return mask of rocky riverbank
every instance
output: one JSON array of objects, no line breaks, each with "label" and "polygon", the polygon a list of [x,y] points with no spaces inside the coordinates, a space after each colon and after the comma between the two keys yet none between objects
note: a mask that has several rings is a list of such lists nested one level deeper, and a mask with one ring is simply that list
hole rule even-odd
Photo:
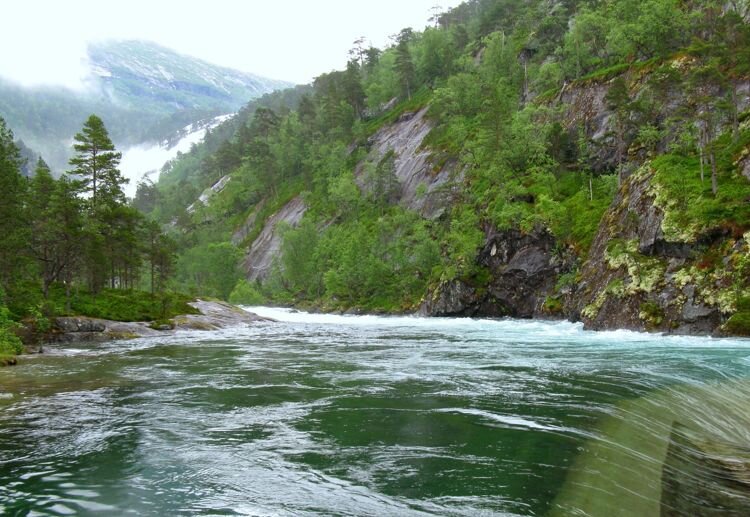
[{"label": "rocky riverbank", "polygon": [[165,322],[123,322],[87,317],[59,317],[54,320],[52,330],[43,341],[47,343],[68,343],[99,342],[161,335],[182,330],[215,330],[235,326],[246,325],[269,320],[224,302],[199,299],[189,304],[200,312],[200,314],[181,315]]}]

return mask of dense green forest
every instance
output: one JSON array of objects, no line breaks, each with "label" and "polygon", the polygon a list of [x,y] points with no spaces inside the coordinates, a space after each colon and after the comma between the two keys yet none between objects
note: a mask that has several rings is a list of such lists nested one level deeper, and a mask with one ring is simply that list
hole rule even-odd
[{"label": "dense green forest", "polygon": [[[355,40],[345,70],[322,74],[312,84],[276,92],[252,101],[233,118],[207,134],[204,142],[165,165],[157,184],[142,182],[132,203],[123,197],[115,150],[100,119],[92,116],[77,136],[70,174],[54,181],[41,159],[32,179],[22,178],[20,154],[7,127],[2,129],[3,242],[0,251],[2,350],[18,349],[14,322],[43,330],[54,315],[80,313],[138,319],[158,318],[186,300],[166,290],[218,297],[238,303],[270,302],[335,309],[359,308],[374,311],[412,311],[441,286],[461,281],[478,296],[489,289],[493,272],[477,258],[491,232],[516,231],[523,235],[552,235],[555,255],[567,261],[543,307],[550,315],[563,316],[571,294],[587,301],[573,316],[594,319],[609,300],[634,300],[636,314],[650,328],[659,328],[667,310],[656,302],[660,287],[695,285],[703,303],[718,307],[729,328],[741,334],[750,330],[750,261],[746,256],[750,218],[747,166],[750,149],[747,102],[750,67],[750,7],[747,2],[618,1],[472,0],[438,16],[423,32],[403,28],[383,50]],[[427,153],[432,176],[449,176],[434,193],[428,179],[414,188],[416,201],[439,194],[443,207],[428,216],[404,202],[398,145],[379,155],[374,150],[383,134],[423,116],[429,131],[416,152]],[[678,265],[617,234],[614,207],[629,200],[630,190],[644,187],[664,216],[659,231],[672,253],[691,257]],[[247,251],[264,233],[270,219],[292,203],[305,207],[300,221],[279,224],[280,244],[269,274],[249,281]],[[608,285],[574,291],[586,278],[586,264],[604,261],[607,269],[623,271],[624,279],[607,276]],[[143,310],[128,311],[122,298],[134,288],[154,294],[136,295]],[[599,235],[614,235],[601,256],[590,257]],[[632,210],[624,221],[635,229],[642,215]]]},{"label": "dense green forest", "polygon": [[[747,181],[736,168],[750,141],[740,86],[750,73],[750,8],[746,2],[656,0],[562,1],[471,0],[437,17],[425,31],[401,30],[386,49],[371,48],[361,39],[354,43],[346,69],[318,76],[310,89],[273,94],[243,110],[229,125],[168,167],[157,185],[141,185],[135,202],[164,225],[172,225],[179,252],[175,281],[182,289],[227,297],[236,302],[271,301],[341,308],[353,307],[389,311],[414,309],[430,288],[456,278],[481,288],[489,273],[474,259],[488,229],[548,230],[562,249],[572,252],[583,264],[604,214],[624,180],[646,165],[652,169],[674,225],[695,231],[718,225],[740,236],[750,228]],[[446,163],[458,162],[449,185],[450,209],[438,218],[424,218],[398,201],[393,155],[370,163],[370,141],[379,130],[427,106],[432,127],[425,141],[437,174]],[[262,282],[247,282],[239,264],[245,250],[262,231],[264,221],[297,195],[308,208],[300,225],[284,229],[280,256],[271,275]],[[568,96],[605,86],[599,108],[611,118],[605,135],[594,135],[590,119],[573,112]],[[196,202],[201,193],[227,176],[220,192]],[[232,232],[252,220],[240,242],[231,243]],[[748,285],[739,275],[734,296],[739,300]],[[574,270],[560,284],[576,281]]]},{"label": "dense green forest", "polygon": [[[174,268],[174,242],[162,232],[158,224],[149,220],[127,202],[122,187],[126,181],[117,168],[120,159],[100,118],[92,114],[74,138],[75,157],[71,161],[71,171],[55,180],[45,162],[40,157],[31,180],[21,174],[22,161],[11,132],[0,117],[0,185],[3,195],[0,214],[0,357],[20,353],[24,348],[18,334],[47,333],[55,316],[78,314],[128,320],[163,318],[184,308],[186,298],[165,292],[167,281]],[[150,293],[135,292],[138,287]]]}]

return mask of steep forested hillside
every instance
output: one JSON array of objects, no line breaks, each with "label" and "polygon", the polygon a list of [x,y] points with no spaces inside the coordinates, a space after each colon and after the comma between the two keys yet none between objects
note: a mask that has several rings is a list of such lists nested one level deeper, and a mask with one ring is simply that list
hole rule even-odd
[{"label": "steep forested hillside", "polygon": [[436,25],[420,32],[404,28],[386,49],[367,48],[356,42],[347,69],[318,76],[310,89],[273,95],[250,106],[196,149],[174,162],[155,188],[142,188],[136,201],[173,230],[181,249],[177,275],[181,287],[243,302],[266,300],[336,309],[399,311],[421,310],[424,314],[567,317],[597,328],[623,327],[664,331],[749,333],[750,327],[750,131],[748,109],[750,62],[750,6],[745,2],[655,0],[573,1],[471,0],[437,18]]},{"label": "steep forested hillside", "polygon": [[75,91],[60,87],[24,87],[7,80],[0,80],[0,115],[24,143],[43,155],[52,168],[59,172],[65,170],[70,156],[70,137],[91,113],[100,114],[112,129],[112,137],[120,147],[148,141],[159,141],[191,123],[236,111],[251,99],[290,85],[282,81],[268,79],[209,64],[198,59],[182,55],[152,43],[140,41],[114,41],[92,44],[88,49],[87,63],[91,73],[85,80],[85,88]]}]

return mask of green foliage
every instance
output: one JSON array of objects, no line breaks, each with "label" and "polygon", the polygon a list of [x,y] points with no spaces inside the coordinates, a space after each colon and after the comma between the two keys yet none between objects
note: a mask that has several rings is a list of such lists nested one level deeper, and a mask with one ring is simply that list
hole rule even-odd
[{"label": "green foliage", "polygon": [[194,298],[183,294],[168,292],[153,294],[143,291],[119,289],[104,289],[97,294],[84,290],[76,290],[72,295],[70,303],[70,311],[66,310],[66,296],[64,286],[57,284],[51,288],[49,302],[54,308],[56,315],[83,316],[106,319],[117,321],[149,321],[173,318],[178,315],[200,313],[188,303]]},{"label": "green foliage", "polygon": [[[736,171],[737,160],[746,153],[749,138],[739,123],[738,80],[746,75],[747,25],[728,8],[720,10],[702,3],[667,0],[596,2],[499,1],[472,1],[437,17],[436,26],[421,33],[404,28],[384,50],[365,47],[362,40],[356,41],[345,70],[321,74],[293,106],[251,105],[221,132],[171,164],[156,187],[143,186],[138,205],[150,207],[162,223],[175,225],[180,256],[177,283],[187,290],[254,302],[268,296],[277,302],[397,310],[415,305],[429,286],[458,277],[481,285],[486,272],[475,265],[487,229],[551,230],[561,246],[585,258],[604,214],[634,163],[650,158],[656,202],[666,211],[664,235],[687,238],[714,227],[737,234],[747,228],[746,182]],[[435,173],[448,162],[461,180],[444,186],[452,205],[437,221],[426,221],[403,208],[396,169],[400,148],[372,150],[373,134],[425,107],[432,127],[420,150],[431,151]],[[279,226],[283,245],[273,273],[263,284],[248,285],[235,270],[239,254],[219,247],[239,228],[233,239],[243,249],[256,239],[268,218],[298,195],[308,210],[297,228]],[[646,293],[658,287],[665,264],[617,245],[611,249],[610,266],[627,268],[633,282],[614,286],[589,308],[594,316],[607,296],[623,296],[628,289]],[[604,104],[611,113],[606,131],[595,138],[588,107],[574,113],[554,101],[582,93],[598,95],[605,88]],[[713,190],[699,179],[697,152],[713,172]],[[195,199],[222,178],[230,180],[202,204]],[[685,104],[665,115],[661,106],[681,98]],[[416,188],[420,200],[435,194],[425,183]],[[732,118],[733,135],[722,135],[720,125]],[[644,316],[656,326],[657,314],[644,306]],[[616,158],[604,157],[612,144]],[[671,154],[658,156],[667,145]]]},{"label": "green foliage", "polygon": [[253,285],[245,279],[240,279],[235,286],[229,296],[228,301],[233,304],[242,305],[258,305],[263,303],[266,301],[266,297]]},{"label": "green foliage", "polygon": [[652,192],[655,197],[655,203],[666,212],[662,228],[667,238],[676,241],[687,241],[712,228],[729,228],[737,234],[750,227],[750,209],[747,204],[747,179],[738,173],[732,159],[736,148],[744,142],[750,141],[750,132],[746,132],[738,145],[731,144],[730,135],[725,135],[717,141],[716,146],[718,158],[718,179],[720,187],[716,196],[712,195],[710,182],[701,181],[699,159],[671,154],[665,154],[654,159],[647,170],[652,174]]},{"label": "green foliage", "polygon": [[[21,341],[14,332],[14,329],[17,325],[11,320],[8,308],[3,305],[0,299],[0,357],[16,355],[22,353],[24,349]],[[2,291],[0,289],[0,295],[2,295]]]},{"label": "green foliage", "polygon": [[284,299],[286,293],[298,300],[328,300],[332,305],[358,306],[373,310],[399,310],[414,305],[422,295],[431,272],[437,264],[439,253],[436,243],[431,239],[428,224],[415,215],[395,207],[383,212],[372,206],[319,235],[311,221],[304,221],[298,228],[285,230],[281,261],[282,267],[277,280],[275,296]]},{"label": "green foliage", "polygon": [[181,255],[177,262],[176,278],[182,287],[187,289],[191,292],[202,295],[216,297],[224,300],[228,299],[240,276],[238,268],[241,252],[229,242],[205,244],[190,248]]},{"label": "green foliage", "polygon": [[729,319],[725,325],[725,330],[732,334],[742,336],[750,336],[750,311],[743,312],[739,312],[735,314]]}]

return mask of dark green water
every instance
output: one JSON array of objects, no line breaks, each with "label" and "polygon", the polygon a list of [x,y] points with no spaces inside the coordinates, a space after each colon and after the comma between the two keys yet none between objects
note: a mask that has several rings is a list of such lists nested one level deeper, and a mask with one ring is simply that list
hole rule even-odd
[{"label": "dark green water", "polygon": [[[212,333],[188,333],[171,337],[56,350],[48,355],[24,359],[19,367],[0,369],[0,511],[13,515],[305,515],[507,515],[581,514],[646,515],[658,507],[658,484],[665,438],[673,420],[709,420],[716,433],[735,442],[750,438],[750,399],[744,381],[750,373],[750,341],[640,335],[625,332],[589,333],[570,323],[318,316],[267,309],[267,313],[289,321]],[[613,489],[591,486],[600,482],[624,489],[626,500]]]}]

